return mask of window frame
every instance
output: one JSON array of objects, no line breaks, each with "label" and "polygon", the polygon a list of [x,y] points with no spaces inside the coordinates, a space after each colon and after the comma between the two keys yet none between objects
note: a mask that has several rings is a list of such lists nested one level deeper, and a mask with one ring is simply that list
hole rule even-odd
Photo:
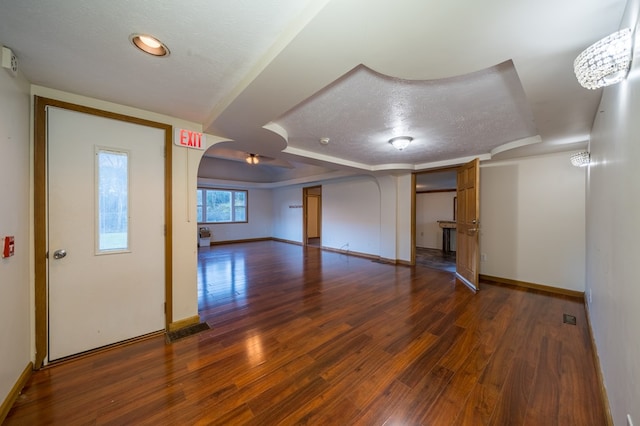
[{"label": "window frame", "polygon": [[[131,165],[132,154],[131,150],[126,149],[102,146],[95,146],[94,151],[95,155],[94,172],[94,251],[95,256],[116,254],[123,253],[132,253],[131,211],[132,207],[132,197],[131,190],[132,186]],[[126,167],[127,213],[126,236],[126,247],[114,248],[101,248],[101,240],[100,223],[101,215],[100,186],[101,182],[100,177],[101,175],[100,156],[103,153],[125,156],[127,163]]]},{"label": "window frame", "polygon": [[[198,221],[199,224],[213,224],[217,225],[228,224],[249,223],[249,190],[244,189],[205,187],[198,187],[196,195],[196,220],[198,215],[198,211],[201,210],[202,217],[202,221]],[[207,221],[206,212],[207,191],[216,192],[223,192],[230,193],[231,205],[230,209],[231,211],[231,221]],[[236,220],[236,207],[235,202],[237,193],[244,193],[244,220]],[[198,193],[202,193],[202,204],[198,204]]]}]

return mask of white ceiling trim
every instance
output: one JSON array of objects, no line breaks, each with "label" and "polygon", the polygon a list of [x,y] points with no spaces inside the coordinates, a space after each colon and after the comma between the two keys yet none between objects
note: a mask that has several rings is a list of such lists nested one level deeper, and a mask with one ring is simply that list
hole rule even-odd
[{"label": "white ceiling trim", "polygon": [[347,177],[354,177],[353,172],[347,171],[336,171],[333,172],[282,181],[274,182],[259,182],[237,181],[209,178],[198,178],[198,186],[213,188],[217,187],[224,188],[234,188],[245,189],[249,188],[256,189],[271,189],[289,186],[297,185],[314,184],[318,182],[326,182]]},{"label": "white ceiling trim", "polygon": [[514,149],[542,142],[540,135],[536,135],[534,136],[525,138],[507,143],[499,146],[491,150],[491,156],[494,156],[503,152]]},{"label": "white ceiling trim", "polygon": [[416,171],[421,171],[440,168],[458,166],[469,162],[477,158],[481,161],[486,161],[491,159],[491,154],[480,154],[482,155],[477,155],[457,158],[455,159],[426,163],[416,165]]}]

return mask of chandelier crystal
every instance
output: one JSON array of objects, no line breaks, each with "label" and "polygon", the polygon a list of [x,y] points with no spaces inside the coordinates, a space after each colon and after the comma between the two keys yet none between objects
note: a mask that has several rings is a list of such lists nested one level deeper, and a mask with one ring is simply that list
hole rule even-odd
[{"label": "chandelier crystal", "polygon": [[585,49],[574,61],[574,72],[579,82],[583,87],[593,90],[620,82],[626,78],[631,63],[632,43],[632,36],[630,28],[625,28],[604,38]]},{"label": "chandelier crystal", "polygon": [[570,160],[573,166],[580,167],[585,167],[589,165],[590,161],[590,153],[585,151],[584,152],[580,152],[573,154],[570,158]]}]

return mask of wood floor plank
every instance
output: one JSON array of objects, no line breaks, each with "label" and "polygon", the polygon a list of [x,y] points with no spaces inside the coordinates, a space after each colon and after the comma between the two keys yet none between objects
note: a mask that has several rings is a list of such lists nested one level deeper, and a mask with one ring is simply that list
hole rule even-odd
[{"label": "wood floor plank", "polygon": [[422,419],[432,406],[437,403],[441,395],[454,375],[454,372],[445,368],[436,365],[428,373],[424,374],[411,390],[409,396],[403,405],[399,406],[399,409],[395,417],[402,424],[418,425],[422,423]]},{"label": "wood floor plank", "polygon": [[456,419],[451,424],[457,426],[483,426],[489,424],[499,397],[499,393],[491,386],[486,386],[480,383],[476,383],[469,395],[465,403],[461,407],[460,411]]},{"label": "wood floor plank", "polygon": [[[405,385],[398,381],[394,380],[380,393],[376,395],[366,409],[361,411],[360,415],[354,419],[353,424],[365,426],[370,425],[397,424],[401,424],[398,418],[403,410],[397,409],[401,404],[407,400],[411,390]],[[394,416],[397,418],[392,418]]]},{"label": "wood floor plank", "polygon": [[526,418],[533,423],[537,423],[544,422],[548,424],[563,424],[569,419],[561,419],[559,415],[560,400],[561,396],[558,387],[553,383],[559,383],[562,372],[560,367],[562,348],[562,342],[543,336],[540,344],[538,362],[536,368],[536,372],[531,395],[526,413]]},{"label": "wood floor plank", "polygon": [[309,410],[309,405],[304,407],[305,415],[301,417],[288,416],[282,424],[309,425],[347,425],[353,424],[355,418],[360,414],[360,410],[347,398],[332,398],[328,399],[321,399],[313,403],[314,409]]},{"label": "wood floor plank", "polygon": [[351,389],[349,397],[359,408],[366,409],[371,405],[378,395],[398,380],[399,374],[405,370],[407,365],[415,359],[421,354],[430,346],[436,342],[437,337],[429,334],[423,334],[420,338],[415,340],[402,352],[393,356],[393,357],[384,367],[373,372],[362,382],[358,386]]},{"label": "wood floor plank", "polygon": [[489,424],[492,425],[516,425],[524,424],[524,419],[527,409],[531,386],[531,379],[533,375],[533,370],[527,362],[521,359],[517,359],[512,364],[507,374],[505,382],[497,404]]},{"label": "wood floor plank", "polygon": [[[211,416],[211,419],[207,419],[206,415],[201,417],[195,424],[200,425],[212,425],[227,426],[242,425],[253,422],[254,416],[249,407],[243,404],[219,416],[216,413]],[[180,422],[175,424],[181,424]]]},{"label": "wood floor plank", "polygon": [[[325,380],[320,377],[319,376],[301,386],[297,383],[290,383],[292,386],[286,389],[286,397],[284,393],[278,394],[276,398],[270,400],[268,405],[264,405],[265,400],[261,397],[259,401],[253,401],[248,404],[256,414],[252,422],[254,424],[278,424],[282,422],[293,412],[299,407],[309,403],[328,389],[330,385]],[[288,391],[294,389],[293,393]]]},{"label": "wood floor plank", "polygon": [[[424,267],[386,264],[338,253],[272,241],[206,247],[199,250],[198,274],[199,315],[211,328],[171,344],[159,335],[35,371],[6,419],[6,425],[169,424],[272,425],[276,424],[357,425],[407,424],[418,425],[604,424],[604,415],[583,304],[579,299],[485,282],[478,293],[471,292],[449,272]],[[576,326],[561,323],[563,312],[576,316]]]},{"label": "wood floor plank", "polygon": [[399,375],[398,380],[404,383],[408,386],[412,388],[416,386],[423,376],[436,366],[444,354],[448,352],[455,343],[464,333],[464,329],[456,326],[452,326],[441,336],[423,353],[410,363],[404,371]]},{"label": "wood floor plank", "polygon": [[422,418],[422,424],[451,424],[459,415],[460,411],[460,407],[464,405],[474,388],[488,361],[493,354],[492,350],[485,345],[478,345],[474,347],[465,359],[462,354],[458,355],[463,361],[454,365],[446,363],[439,363],[438,365],[455,372],[450,382],[446,386],[438,400],[438,404],[432,405]]}]

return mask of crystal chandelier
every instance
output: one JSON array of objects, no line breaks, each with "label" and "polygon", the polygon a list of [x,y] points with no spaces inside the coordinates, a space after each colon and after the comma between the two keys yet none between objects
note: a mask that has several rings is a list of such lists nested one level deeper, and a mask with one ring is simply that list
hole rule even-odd
[{"label": "crystal chandelier", "polygon": [[626,78],[631,63],[632,43],[632,34],[630,28],[625,28],[604,38],[585,49],[574,61],[574,72],[580,84],[587,89],[596,89],[620,82]]},{"label": "crystal chandelier", "polygon": [[580,152],[573,154],[570,158],[570,160],[573,166],[580,167],[586,167],[590,162],[590,153],[585,151],[584,152]]}]

